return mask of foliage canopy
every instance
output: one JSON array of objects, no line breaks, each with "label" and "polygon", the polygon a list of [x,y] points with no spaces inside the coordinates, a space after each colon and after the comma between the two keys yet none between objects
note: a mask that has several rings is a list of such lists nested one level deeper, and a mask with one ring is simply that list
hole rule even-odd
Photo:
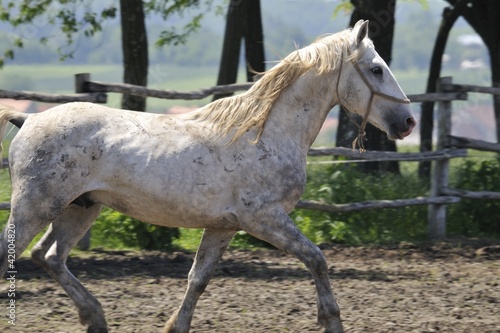
[{"label": "foliage canopy", "polygon": [[[91,37],[102,31],[104,23],[108,20],[116,18],[118,9],[116,1],[97,3],[85,0],[25,0],[21,1],[7,0],[0,0],[0,21],[7,22],[12,26],[20,29],[24,27],[23,33],[16,34],[12,33],[8,35],[12,47],[6,48],[0,58],[0,69],[4,64],[5,60],[14,58],[16,49],[22,48],[27,34],[31,37],[36,36],[42,44],[47,43],[49,39],[58,35],[48,26],[57,27],[64,37],[64,44],[58,47],[58,52],[61,60],[72,58],[75,52],[75,37],[82,33],[86,37]],[[188,11],[194,10],[199,12],[179,31],[176,27],[172,26],[161,32],[156,42],[157,46],[185,44],[188,36],[199,29],[205,12],[212,7],[213,0],[152,0],[143,2],[146,14],[159,14],[166,21],[174,14],[183,15]]]}]

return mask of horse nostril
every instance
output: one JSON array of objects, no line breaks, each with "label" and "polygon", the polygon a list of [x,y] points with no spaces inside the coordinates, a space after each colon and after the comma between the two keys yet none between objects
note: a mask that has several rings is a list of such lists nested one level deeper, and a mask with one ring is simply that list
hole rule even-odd
[{"label": "horse nostril", "polygon": [[402,139],[407,136],[410,135],[413,129],[416,125],[416,120],[412,117],[407,117],[405,123],[406,128],[400,133],[400,137],[398,138]]},{"label": "horse nostril", "polygon": [[412,117],[410,117],[406,119],[406,122],[407,128],[411,130],[412,129],[416,126],[416,120]]}]

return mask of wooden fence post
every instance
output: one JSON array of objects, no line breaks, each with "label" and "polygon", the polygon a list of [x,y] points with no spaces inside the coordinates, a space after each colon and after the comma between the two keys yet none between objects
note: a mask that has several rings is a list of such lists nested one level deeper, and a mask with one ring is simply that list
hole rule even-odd
[{"label": "wooden fence post", "polygon": [[78,73],[80,74],[75,74],[75,93],[86,93],[88,92],[84,83],[90,81],[90,74],[88,73]]},{"label": "wooden fence post", "polygon": [[[442,150],[448,146],[448,137],[451,133],[451,119],[452,101],[438,101],[437,118],[437,145],[436,150]],[[430,204],[428,210],[428,231],[430,239],[444,239],[446,236],[446,205],[440,204]],[[444,159],[433,162],[430,197],[438,197],[441,193],[441,189],[448,186],[449,163],[449,159]],[[442,84],[452,84],[452,77],[445,77],[439,79],[437,83],[437,91],[442,93]]]},{"label": "wooden fence post", "polygon": [[[85,93],[88,91],[87,90],[84,83],[90,81],[90,74],[88,73],[82,73],[80,74],[75,74],[75,93]],[[91,236],[91,230],[89,227],[89,229],[82,238],[77,244],[77,246],[80,250],[85,251],[89,250],[90,246]]]}]

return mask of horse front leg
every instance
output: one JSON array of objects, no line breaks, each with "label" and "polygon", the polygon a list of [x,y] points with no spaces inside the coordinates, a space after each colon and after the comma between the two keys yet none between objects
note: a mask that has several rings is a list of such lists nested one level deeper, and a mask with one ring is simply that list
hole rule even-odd
[{"label": "horse front leg", "polygon": [[325,328],[324,333],[342,333],[344,332],[340,317],[340,310],[334,295],[328,275],[328,269],[326,260],[321,250],[302,234],[297,228],[286,212],[280,207],[268,207],[270,208],[259,212],[252,216],[248,216],[243,223],[242,228],[251,235],[265,241],[282,250],[293,255],[303,262],[312,274],[316,285],[318,306],[318,324]]},{"label": "horse front leg", "polygon": [[225,230],[205,229],[192,267],[189,273],[188,280],[188,286],[181,305],[168,321],[164,329],[164,333],[185,333],[189,332],[191,322],[196,305],[199,298],[204,291],[210,280],[217,265],[235,233],[235,230]]}]

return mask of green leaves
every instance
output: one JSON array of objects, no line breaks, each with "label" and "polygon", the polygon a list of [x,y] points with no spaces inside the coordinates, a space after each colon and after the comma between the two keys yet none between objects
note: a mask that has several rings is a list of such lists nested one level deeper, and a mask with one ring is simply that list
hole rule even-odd
[{"label": "green leaves", "polygon": [[[463,199],[458,205],[450,205],[449,211],[447,228],[450,233],[468,237],[472,236],[495,237],[500,237],[500,225],[498,222],[498,212],[500,209],[500,202],[495,200],[483,200]],[[455,170],[455,176],[456,180],[452,183],[452,187],[460,189],[475,191],[491,191],[496,192],[500,191],[500,158],[492,158],[485,160],[466,160],[459,169]]]},{"label": "green leaves", "polygon": [[8,21],[10,20],[10,16],[9,12],[7,12],[4,8],[0,8],[0,21]]},{"label": "green leaves", "polygon": [[402,1],[411,2],[415,1],[419,3],[420,3],[421,6],[425,9],[429,9],[429,4],[428,0],[400,0]]},{"label": "green leaves", "polygon": [[334,9],[333,17],[335,17],[341,12],[342,12],[346,15],[352,13],[352,12],[354,9],[354,5],[348,0],[342,0],[340,4]]},{"label": "green leaves", "polygon": [[[189,11],[200,8],[201,4],[202,4],[200,0],[179,0],[169,1],[154,0],[144,3],[146,13],[153,13],[160,14],[166,22],[172,15],[178,15],[182,17]],[[190,34],[197,31],[201,26],[201,21],[204,15],[203,13],[198,13],[186,24],[182,27],[178,33],[179,28],[174,26],[161,32],[159,37],[155,43],[159,47],[166,45],[176,45],[185,44]],[[206,7],[210,8],[214,0],[207,0],[203,3]]]},{"label": "green leaves", "polygon": [[7,49],[4,53],[4,58],[7,59],[12,59],[14,58],[14,54],[13,50],[9,49],[8,51]]},{"label": "green leaves", "polygon": [[117,8],[115,7],[110,7],[102,10],[101,15],[102,18],[115,18],[116,16]]},{"label": "green leaves", "polygon": [[[348,15],[352,13],[355,7],[352,0],[341,0],[341,1],[334,10],[333,17],[336,17],[338,14],[342,12],[346,15]],[[401,0],[399,1],[412,2],[418,2],[423,8],[424,9],[429,9],[429,5],[428,0]]]},{"label": "green leaves", "polygon": [[200,15],[195,16],[192,21],[185,25],[182,30],[182,33],[177,33],[176,27],[173,27],[169,30],[162,31],[158,39],[155,44],[160,47],[166,45],[174,45],[185,44],[189,35],[193,32],[197,31],[201,26],[200,22],[203,17],[203,14],[198,14]]},{"label": "green leaves", "polygon": [[87,2],[83,0],[61,0],[57,1],[45,0],[4,1],[0,0],[0,20],[9,23],[20,31],[15,38],[11,38],[11,47],[4,51],[4,57],[0,59],[0,69],[3,64],[5,59],[13,59],[15,55],[15,49],[23,48],[25,39],[37,39],[41,43],[46,44],[50,38],[57,36],[50,32],[46,32],[47,25],[55,25],[64,37],[64,44],[58,48],[61,60],[71,58],[75,51],[73,47],[75,39],[81,34],[86,37],[91,37],[102,30],[102,25],[105,20],[115,18],[117,9],[113,4],[103,9],[99,12],[95,12]]},{"label": "green leaves", "polygon": [[[81,36],[90,38],[101,32],[106,21],[116,18],[119,8],[117,2],[112,2],[109,6],[102,8],[92,7],[93,3],[85,0],[22,0],[18,1],[10,0],[0,0],[0,21],[7,22],[20,31],[15,34],[16,38],[11,38],[11,46],[2,52],[4,57],[0,57],[0,69],[3,65],[5,60],[14,58],[16,49],[22,48],[26,39],[36,39],[43,44],[47,44],[49,40],[58,36],[54,31],[59,32],[59,36],[62,34],[64,42],[57,48],[62,61],[72,57],[76,50],[75,41]],[[159,15],[166,21],[170,20],[174,14],[182,17],[189,14],[193,17],[183,26],[172,26],[161,32],[156,42],[157,46],[186,44],[189,35],[199,29],[205,12],[210,9],[214,1],[210,0],[152,0],[142,2],[146,13]],[[46,29],[50,24],[57,29]],[[24,35],[27,30],[29,36]]]},{"label": "green leaves", "polygon": [[92,240],[93,246],[101,246],[107,248],[135,248],[149,250],[159,250],[164,251],[172,249],[173,245],[172,243],[179,235],[179,230],[175,228],[169,228],[147,224],[112,210],[108,208],[104,208],[101,214],[92,227]]},{"label": "green leaves", "polygon": [[[338,242],[352,244],[393,242],[403,240],[410,241],[424,238],[426,234],[426,207],[418,206],[395,209],[372,210],[344,213],[328,213],[316,211],[296,209],[292,213],[293,220],[302,231],[313,241],[317,243]],[[334,164],[328,168],[323,165],[308,165],[308,173],[306,191],[302,197],[303,199],[338,204],[360,202],[370,200],[390,200],[425,196],[428,190],[426,184],[418,179],[415,175],[402,176],[390,174],[373,175],[361,173],[353,164]]]}]

